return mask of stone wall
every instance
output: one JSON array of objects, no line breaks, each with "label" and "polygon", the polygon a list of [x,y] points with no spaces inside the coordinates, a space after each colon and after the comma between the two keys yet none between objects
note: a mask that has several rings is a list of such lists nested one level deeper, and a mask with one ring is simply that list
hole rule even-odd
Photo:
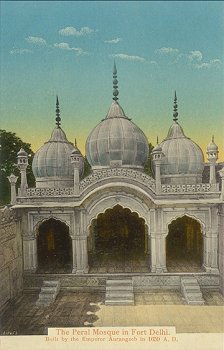
[{"label": "stone wall", "polygon": [[20,223],[15,216],[15,212],[7,207],[5,207],[0,209],[0,310],[6,305],[8,301],[16,297],[21,293],[23,286],[23,279],[22,246],[22,242],[20,232]]},{"label": "stone wall", "polygon": [[220,290],[223,295],[224,295],[224,205],[223,203],[220,207],[219,214],[219,262],[220,280]]}]

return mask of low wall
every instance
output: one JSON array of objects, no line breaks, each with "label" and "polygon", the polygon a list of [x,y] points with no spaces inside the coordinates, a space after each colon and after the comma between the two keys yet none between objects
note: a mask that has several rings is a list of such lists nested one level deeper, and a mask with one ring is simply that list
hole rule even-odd
[{"label": "low wall", "polygon": [[20,231],[20,222],[16,219],[14,211],[7,207],[5,207],[0,209],[0,311],[7,303],[7,302],[16,297],[22,292],[23,286],[23,274],[22,251],[22,243]]}]

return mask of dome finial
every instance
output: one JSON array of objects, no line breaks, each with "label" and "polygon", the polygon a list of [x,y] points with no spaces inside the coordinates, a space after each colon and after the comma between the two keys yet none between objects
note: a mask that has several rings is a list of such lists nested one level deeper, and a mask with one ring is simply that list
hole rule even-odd
[{"label": "dome finial", "polygon": [[214,135],[212,135],[212,141],[214,144]]},{"label": "dome finial", "polygon": [[77,149],[77,139],[75,137],[75,146]]},{"label": "dome finial", "polygon": [[159,139],[157,135],[157,142],[156,140],[158,146],[159,143]]},{"label": "dome finial", "polygon": [[59,103],[58,94],[56,97],[56,123],[57,127],[60,127],[61,121],[60,114]]},{"label": "dome finial", "polygon": [[117,70],[115,61],[114,60],[113,76],[113,100],[116,101],[118,100],[118,97],[117,96],[119,95],[118,86],[117,74]]},{"label": "dome finial", "polygon": [[177,122],[178,120],[178,113],[177,109],[178,111],[177,106],[178,108],[177,102],[177,98],[176,91],[175,89],[174,100],[173,114],[173,118],[174,122]]}]

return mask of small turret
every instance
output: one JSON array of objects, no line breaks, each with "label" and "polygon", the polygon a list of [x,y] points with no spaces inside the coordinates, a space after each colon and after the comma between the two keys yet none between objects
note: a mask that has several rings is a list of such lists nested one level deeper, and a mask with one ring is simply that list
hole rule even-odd
[{"label": "small turret", "polygon": [[160,168],[164,154],[163,154],[161,146],[158,143],[158,136],[157,138],[157,145],[153,148],[152,153],[152,158],[155,165],[155,171],[156,189],[156,193],[162,192],[161,191],[161,173]]},{"label": "small turret", "polygon": [[218,158],[218,147],[215,143],[214,140],[214,136],[212,136],[212,139],[210,143],[208,144],[207,149],[207,157],[210,167],[210,178],[209,180],[210,184],[215,184],[216,182],[215,166]]},{"label": "small turret", "polygon": [[79,191],[80,175],[80,169],[83,169],[83,157],[80,151],[77,146],[77,142],[75,138],[75,147],[71,153],[71,163],[73,164],[74,170],[74,193],[75,195],[79,195]]},{"label": "small turret", "polygon": [[21,148],[19,152],[17,154],[17,165],[20,171],[21,176],[21,180],[20,195],[22,196],[26,196],[26,191],[28,186],[27,183],[27,176],[26,171],[28,164],[28,155],[26,151],[22,148]]}]

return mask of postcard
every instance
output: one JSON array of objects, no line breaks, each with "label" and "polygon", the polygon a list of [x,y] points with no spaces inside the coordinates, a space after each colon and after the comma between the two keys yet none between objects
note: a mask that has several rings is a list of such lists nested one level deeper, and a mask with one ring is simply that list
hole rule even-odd
[{"label": "postcard", "polygon": [[0,349],[97,349],[186,349],[222,350],[224,345],[224,133],[223,113],[224,107],[223,16],[224,2],[193,1],[1,1],[1,65],[0,194]]}]

